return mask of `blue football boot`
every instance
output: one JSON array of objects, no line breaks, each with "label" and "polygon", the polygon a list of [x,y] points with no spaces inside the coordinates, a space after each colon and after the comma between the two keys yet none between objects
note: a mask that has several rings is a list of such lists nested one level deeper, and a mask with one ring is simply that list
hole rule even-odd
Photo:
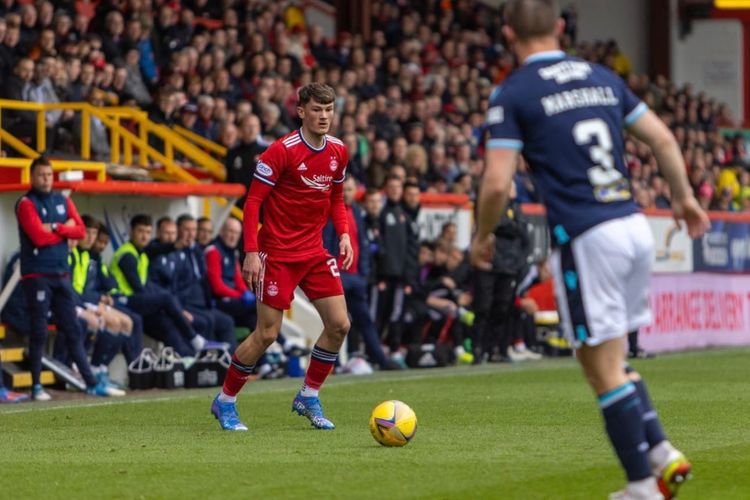
[{"label": "blue football boot", "polygon": [[324,417],[322,407],[318,397],[305,397],[298,393],[293,402],[292,407],[292,411],[296,412],[298,415],[307,417],[310,421],[312,426],[318,429],[325,430],[330,430],[335,429],[335,425],[330,421]]},{"label": "blue football boot", "polygon": [[232,402],[220,402],[218,394],[211,405],[211,412],[219,422],[222,429],[233,431],[247,431],[248,427],[241,422],[236,408],[236,404]]}]

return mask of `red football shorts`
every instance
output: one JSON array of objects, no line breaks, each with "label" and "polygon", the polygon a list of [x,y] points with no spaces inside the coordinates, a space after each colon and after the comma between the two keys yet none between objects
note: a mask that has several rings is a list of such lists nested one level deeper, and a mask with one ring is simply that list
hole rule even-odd
[{"label": "red football shorts", "polygon": [[336,259],[327,253],[311,257],[303,261],[279,261],[264,252],[260,252],[261,266],[257,298],[261,303],[279,310],[289,310],[297,285],[303,290],[308,299],[313,300],[344,294]]}]

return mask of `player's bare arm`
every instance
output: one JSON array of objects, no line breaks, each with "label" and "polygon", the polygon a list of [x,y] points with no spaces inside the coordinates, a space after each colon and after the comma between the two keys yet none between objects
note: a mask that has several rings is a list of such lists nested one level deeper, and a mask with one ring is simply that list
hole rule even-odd
[{"label": "player's bare arm", "polygon": [[255,293],[258,293],[258,283],[261,267],[260,257],[258,252],[248,252],[245,256],[242,271],[243,278],[249,289]]},{"label": "player's bare arm", "polygon": [[343,257],[342,266],[343,270],[348,270],[352,266],[354,256],[350,238],[348,234],[343,234],[340,238],[339,246],[340,248],[340,255]]},{"label": "player's bare arm", "polygon": [[499,148],[488,150],[486,158],[486,165],[479,196],[477,230],[471,248],[471,260],[473,265],[480,269],[489,269],[494,247],[494,237],[493,232],[499,221],[502,213],[509,200],[511,185],[517,162],[518,152],[512,149]]},{"label": "player's bare arm", "polygon": [[650,146],[657,160],[660,170],[669,184],[672,194],[672,209],[678,224],[684,220],[691,238],[701,237],[710,227],[710,222],[707,215],[700,206],[694,196],[688,180],[683,157],[676,140],[670,131],[652,111],[646,111],[629,129],[635,136]]}]

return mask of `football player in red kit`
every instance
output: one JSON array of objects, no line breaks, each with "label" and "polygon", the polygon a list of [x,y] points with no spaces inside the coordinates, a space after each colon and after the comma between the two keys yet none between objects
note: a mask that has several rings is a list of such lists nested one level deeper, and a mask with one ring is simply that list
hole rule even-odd
[{"label": "football player in red kit", "polygon": [[[331,87],[316,82],[300,89],[297,111],[302,123],[301,128],[277,140],[260,156],[244,207],[244,247],[246,255],[243,267],[243,277],[258,298],[256,330],[236,349],[221,392],[213,400],[211,411],[225,430],[246,431],[247,427],[241,422],[236,409],[236,397],[253,370],[256,362],[277,337],[281,327],[284,310],[290,307],[296,286],[300,286],[320,314],[324,328],[312,351],[309,366],[301,389],[293,401],[292,410],[308,418],[313,426],[319,429],[334,429],[334,424],[324,417],[318,396],[319,389],[334,366],[339,351],[350,325],[336,258],[327,253],[323,246],[322,230],[330,216],[339,235],[342,266],[348,269],[353,258],[342,192],[348,158],[346,147],[340,140],[328,134],[333,119],[335,94]],[[263,226],[257,231],[261,204],[263,208]]]}]

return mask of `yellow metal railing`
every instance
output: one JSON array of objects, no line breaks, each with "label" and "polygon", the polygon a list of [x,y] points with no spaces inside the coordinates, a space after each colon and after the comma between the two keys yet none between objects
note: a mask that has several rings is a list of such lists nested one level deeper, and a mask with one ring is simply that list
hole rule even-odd
[{"label": "yellow metal railing", "polygon": [[221,157],[225,157],[227,153],[227,148],[208,139],[190,130],[178,125],[174,125],[173,130],[182,136],[210,152],[215,154]]},{"label": "yellow metal railing", "polygon": [[[76,161],[56,160],[51,160],[52,167],[54,171],[69,171],[73,170],[89,172],[95,172],[97,175],[97,180],[103,183],[106,179],[106,164],[99,162]],[[17,168],[21,170],[20,182],[26,184],[30,182],[30,165],[33,160],[30,158],[0,158],[0,167],[11,168]]]},{"label": "yellow metal railing", "polygon": [[[159,163],[164,170],[166,179],[198,184],[198,179],[186,170],[180,162],[181,157],[190,165],[203,169],[215,180],[223,181],[226,177],[223,159],[227,152],[226,148],[177,125],[172,128],[150,121],[146,112],[139,109],[126,107],[96,107],[88,103],[38,103],[0,99],[0,113],[4,110],[31,111],[36,113],[36,150],[31,148],[0,125],[0,143],[4,142],[27,159],[35,158],[46,149],[46,129],[45,112],[53,110],[69,110],[81,114],[80,153],[83,160],[91,160],[91,118],[96,119],[109,130],[110,152],[108,160],[112,164],[138,165],[145,169]],[[151,137],[158,138],[164,145],[163,152],[155,148],[148,142]],[[242,211],[233,206],[232,214],[242,219]],[[86,162],[77,162],[77,170],[86,170],[82,166]],[[214,200],[221,205],[226,205],[226,200],[218,198]]]}]

